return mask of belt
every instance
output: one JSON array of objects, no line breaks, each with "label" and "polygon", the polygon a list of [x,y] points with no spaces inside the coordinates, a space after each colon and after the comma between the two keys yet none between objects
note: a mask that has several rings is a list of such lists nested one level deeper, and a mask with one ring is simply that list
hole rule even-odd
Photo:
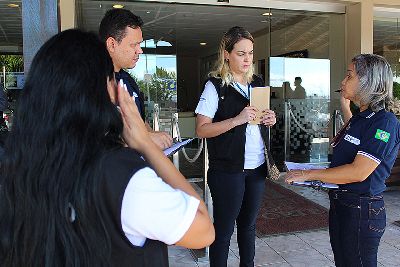
[{"label": "belt", "polygon": [[329,191],[329,194],[333,196],[334,199],[338,199],[341,196],[348,196],[373,199],[380,200],[378,199],[383,199],[383,195],[372,195],[369,193],[359,193],[350,191],[346,189],[334,189]]}]

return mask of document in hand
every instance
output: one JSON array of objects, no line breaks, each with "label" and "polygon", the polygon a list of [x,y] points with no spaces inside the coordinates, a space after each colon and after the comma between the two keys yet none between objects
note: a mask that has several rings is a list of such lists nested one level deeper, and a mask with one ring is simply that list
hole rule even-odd
[{"label": "document in hand", "polygon": [[256,87],[252,88],[250,95],[250,106],[255,106],[258,110],[256,117],[254,120],[249,122],[251,124],[260,124],[261,122],[260,118],[262,115],[262,111],[270,108],[270,88],[271,87],[268,86],[264,87]]},{"label": "document in hand", "polygon": [[191,139],[184,140],[184,141],[173,144],[172,146],[168,148],[163,151],[166,156],[172,155],[173,154],[178,151],[182,148],[187,144],[193,140],[195,138],[189,138]]},{"label": "document in hand", "polygon": [[[329,166],[327,164],[323,164],[303,163],[285,162],[285,166],[287,170],[304,170],[321,169],[325,169]],[[302,182],[293,182],[290,184],[298,186],[304,186],[311,187],[315,189],[325,188],[330,189],[334,189],[338,188],[338,185],[329,183],[325,183],[320,181],[306,181]]]}]

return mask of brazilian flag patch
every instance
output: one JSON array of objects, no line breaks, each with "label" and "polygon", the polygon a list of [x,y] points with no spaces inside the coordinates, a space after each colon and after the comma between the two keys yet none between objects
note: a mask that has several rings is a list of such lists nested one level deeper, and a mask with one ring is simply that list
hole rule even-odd
[{"label": "brazilian flag patch", "polygon": [[380,129],[377,129],[375,136],[376,139],[383,141],[387,143],[390,137],[390,133],[387,132]]}]

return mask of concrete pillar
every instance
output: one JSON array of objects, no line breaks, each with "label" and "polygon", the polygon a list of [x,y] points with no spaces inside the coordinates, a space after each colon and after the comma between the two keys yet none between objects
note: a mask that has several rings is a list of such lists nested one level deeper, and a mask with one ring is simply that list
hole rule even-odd
[{"label": "concrete pillar", "polygon": [[[333,137],[334,133],[333,125],[336,124],[332,116],[336,110],[340,110],[340,93],[333,92],[338,89],[343,79],[346,72],[347,66],[345,55],[345,39],[343,38],[345,35],[345,14],[331,14],[329,18],[329,48],[330,70],[330,100],[329,111],[331,115],[332,120],[327,127],[329,127],[328,132],[329,137]],[[333,153],[332,152],[329,147],[329,154]]]},{"label": "concrete pillar", "polygon": [[58,1],[38,0],[34,1],[28,0],[22,0],[22,15],[23,37],[24,70],[26,75],[27,74],[34,56],[41,46],[51,37],[59,32],[58,15]]},{"label": "concrete pillar", "polygon": [[77,26],[76,19],[76,15],[75,0],[59,0],[59,6],[61,31],[63,31],[69,29],[76,28]]},{"label": "concrete pillar", "polygon": [[331,92],[330,97],[332,99],[339,99],[340,94],[333,92],[338,89],[347,69],[347,64],[345,56],[345,41],[343,37],[345,34],[345,25],[344,14],[331,14],[329,18],[329,52],[331,80],[330,81],[330,88]]},{"label": "concrete pillar", "polygon": [[363,0],[362,2],[350,5],[346,7],[346,45],[347,49],[346,58],[346,63],[350,62],[353,57],[358,54],[363,53],[373,53],[373,0]]},{"label": "concrete pillar", "polygon": [[264,71],[265,75],[263,78],[264,82],[268,85],[269,77],[269,61],[271,48],[270,47],[270,40],[271,36],[269,32],[268,28],[265,32],[264,29],[262,35],[255,37],[254,50],[254,59],[253,59],[255,63],[255,73],[259,74],[261,74],[257,72],[259,68],[258,63],[259,65],[259,60],[265,60],[265,67]]}]

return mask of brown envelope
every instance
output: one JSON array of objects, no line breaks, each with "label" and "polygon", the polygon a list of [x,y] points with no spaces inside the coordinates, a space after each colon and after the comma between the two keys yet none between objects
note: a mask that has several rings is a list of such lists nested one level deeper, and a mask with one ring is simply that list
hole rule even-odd
[{"label": "brown envelope", "polygon": [[260,118],[263,114],[262,111],[266,109],[270,109],[270,88],[271,87],[268,86],[264,87],[256,87],[252,88],[251,93],[250,102],[250,106],[254,106],[255,107],[259,110],[255,119],[254,120],[249,122],[251,124],[260,124]]}]

